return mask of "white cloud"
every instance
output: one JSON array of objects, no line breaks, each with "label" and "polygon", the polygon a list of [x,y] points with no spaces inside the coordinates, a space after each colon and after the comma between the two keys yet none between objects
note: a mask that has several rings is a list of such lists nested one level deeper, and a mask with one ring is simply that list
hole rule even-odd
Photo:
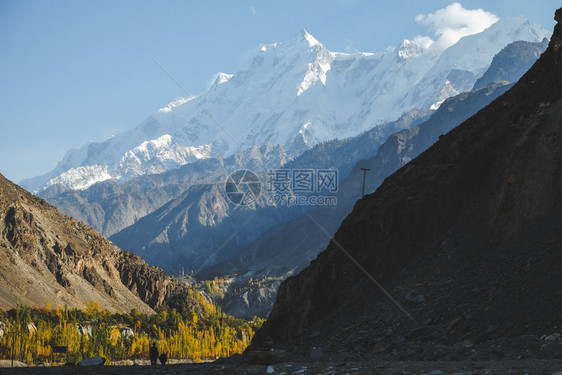
[{"label": "white cloud", "polygon": [[427,25],[437,38],[436,42],[431,47],[438,49],[445,49],[454,44],[462,37],[478,33],[484,30],[500,19],[497,16],[482,9],[471,10],[463,8],[459,2],[454,2],[446,7],[429,14],[425,15],[420,14],[415,17],[415,21],[423,25]]},{"label": "white cloud", "polygon": [[253,16],[257,15],[256,14],[256,10],[255,8],[250,6],[250,10]]},{"label": "white cloud", "polygon": [[413,40],[413,42],[421,48],[425,50],[429,49],[433,44],[434,42],[431,38],[426,36],[424,37],[420,36],[416,36]]}]

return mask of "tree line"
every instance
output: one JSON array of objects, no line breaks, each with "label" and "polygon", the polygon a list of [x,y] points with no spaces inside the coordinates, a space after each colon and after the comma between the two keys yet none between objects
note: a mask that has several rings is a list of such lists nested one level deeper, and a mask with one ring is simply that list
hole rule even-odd
[{"label": "tree line", "polygon": [[105,358],[107,363],[127,359],[148,359],[150,343],[156,342],[160,353],[166,353],[168,357],[198,362],[242,353],[249,344],[257,328],[263,323],[263,319],[256,318],[249,322],[226,315],[216,306],[203,298],[196,292],[190,292],[191,297],[197,298],[197,312],[190,308],[193,304],[177,303],[159,308],[156,314],[148,315],[133,309],[128,313],[111,312],[101,308],[100,303],[87,302],[84,309],[61,307],[53,308],[48,305],[44,308],[34,308],[22,306],[6,311],[0,309],[0,358],[17,360],[32,364],[43,364],[47,365],[71,363],[76,363],[83,359],[100,356]]}]

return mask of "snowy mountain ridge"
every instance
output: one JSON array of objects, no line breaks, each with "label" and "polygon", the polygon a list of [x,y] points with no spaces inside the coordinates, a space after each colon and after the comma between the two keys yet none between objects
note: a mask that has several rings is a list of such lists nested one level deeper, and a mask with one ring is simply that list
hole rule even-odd
[{"label": "snowy mountain ridge", "polygon": [[109,179],[123,181],[142,174],[163,172],[200,159],[219,155],[226,156],[267,142],[281,145],[290,156],[296,156],[316,144],[330,139],[354,136],[380,124],[380,143],[384,141],[390,132],[381,125],[413,109],[437,108],[445,98],[470,89],[491,63],[493,56],[506,45],[516,40],[537,41],[550,36],[550,32],[521,18],[501,19],[483,32],[465,37],[444,51],[433,50],[423,38],[406,40],[394,50],[381,53],[352,53],[331,52],[304,29],[292,40],[262,46],[254,56],[234,74],[218,73],[209,90],[194,98],[183,98],[172,102],[149,117],[136,127],[102,142],[92,142],[76,150],[70,150],[52,172],[20,182],[28,190],[37,191],[56,183],[72,189],[84,189],[97,182]]}]

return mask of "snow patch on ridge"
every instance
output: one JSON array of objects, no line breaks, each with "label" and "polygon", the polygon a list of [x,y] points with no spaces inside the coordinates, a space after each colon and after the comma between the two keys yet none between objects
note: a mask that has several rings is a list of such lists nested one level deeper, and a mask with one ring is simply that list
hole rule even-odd
[{"label": "snow patch on ridge", "polygon": [[181,98],[177,100],[170,103],[165,107],[159,109],[158,112],[163,113],[167,113],[171,111],[172,109],[192,100],[194,99],[192,98]]},{"label": "snow patch on ridge", "polygon": [[142,143],[138,146],[126,152],[120,160],[118,166],[111,172],[114,179],[128,178],[140,175],[147,174],[161,173],[199,159],[210,157],[212,148],[210,145],[195,146],[183,146],[173,141],[172,135],[166,134],[156,139],[147,141]]},{"label": "snow patch on ridge", "polygon": [[233,74],[231,74],[221,72],[219,73],[218,73],[216,78],[214,83],[219,84],[219,85],[229,81],[233,76]]},{"label": "snow patch on ridge", "polygon": [[326,73],[331,69],[330,62],[332,61],[317,61],[314,63],[308,64],[308,69],[305,75],[303,80],[299,86],[297,93],[297,96],[299,96],[304,92],[310,88],[314,82],[320,81],[324,85],[326,85]]},{"label": "snow patch on ridge", "polygon": [[448,98],[459,94],[459,92],[452,86],[450,81],[448,79],[442,89],[438,99],[435,103],[431,105],[430,109],[433,110],[437,110],[444,101]]},{"label": "snow patch on ridge", "polygon": [[69,189],[82,190],[86,189],[96,183],[111,179],[112,178],[110,174],[108,174],[108,165],[94,165],[92,166],[81,166],[76,168],[72,168],[47,182],[46,187],[54,185],[61,185],[64,187]]},{"label": "snow patch on ridge", "polygon": [[318,45],[321,45],[317,39],[315,38],[304,29],[301,32],[306,41],[308,42],[310,48],[311,47]]}]

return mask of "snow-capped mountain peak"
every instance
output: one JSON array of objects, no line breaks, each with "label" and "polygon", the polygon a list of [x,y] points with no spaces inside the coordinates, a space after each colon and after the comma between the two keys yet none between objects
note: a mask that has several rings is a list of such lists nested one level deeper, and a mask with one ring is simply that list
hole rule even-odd
[{"label": "snow-capped mountain peak", "polygon": [[432,39],[428,37],[417,36],[412,40],[405,39],[399,47],[397,53],[400,58],[404,59],[408,59],[419,56],[427,52],[434,43]]},{"label": "snow-capped mountain peak", "polygon": [[218,73],[214,82],[215,84],[219,85],[224,83],[230,80],[233,76],[233,74],[229,74],[221,72],[219,73]]},{"label": "snow-capped mountain peak", "polygon": [[90,143],[77,150],[70,150],[53,171],[21,183],[29,190],[36,191],[50,184],[60,183],[70,188],[83,188],[104,179],[125,180],[137,175],[163,172],[200,158],[219,155],[228,156],[236,152],[269,142],[283,147],[291,158],[322,141],[356,135],[375,126],[380,126],[380,143],[395,129],[387,129],[382,125],[411,110],[436,108],[442,100],[459,92],[469,90],[491,62],[494,55],[514,40],[538,41],[550,36],[549,32],[520,18],[500,21],[480,33],[465,37],[444,51],[431,48],[431,39],[418,37],[405,41],[394,50],[376,54],[331,52],[305,30],[286,41],[262,46],[235,74],[218,73],[208,90],[195,98],[182,98],[172,102],[149,117],[136,127],[103,142]]},{"label": "snow-capped mountain peak", "polygon": [[263,45],[260,49],[261,52],[266,52],[274,50],[285,52],[287,48],[288,48],[294,51],[296,49],[305,50],[317,46],[323,47],[321,43],[305,29],[301,29],[301,31],[291,39],[287,40],[288,41],[279,42]]},{"label": "snow-capped mountain peak", "polygon": [[[539,26],[531,23],[523,17],[501,19],[480,33],[463,37],[455,44],[443,51],[424,79],[420,83],[417,89],[413,91],[412,95],[426,98],[421,102],[424,107],[438,108],[441,103],[449,97],[470,90],[476,81],[485,71],[489,66],[493,58],[503,47],[498,48],[498,46],[505,46],[511,42],[520,40],[534,42],[540,42],[544,37],[550,38],[550,32]],[[437,96],[429,92],[434,79],[439,79],[443,84],[442,89]]]},{"label": "snow-capped mountain peak", "polygon": [[320,45],[321,43],[309,33],[304,29],[302,29],[298,36],[298,38],[304,39],[307,43],[308,42],[309,47],[314,47],[312,46]]}]

